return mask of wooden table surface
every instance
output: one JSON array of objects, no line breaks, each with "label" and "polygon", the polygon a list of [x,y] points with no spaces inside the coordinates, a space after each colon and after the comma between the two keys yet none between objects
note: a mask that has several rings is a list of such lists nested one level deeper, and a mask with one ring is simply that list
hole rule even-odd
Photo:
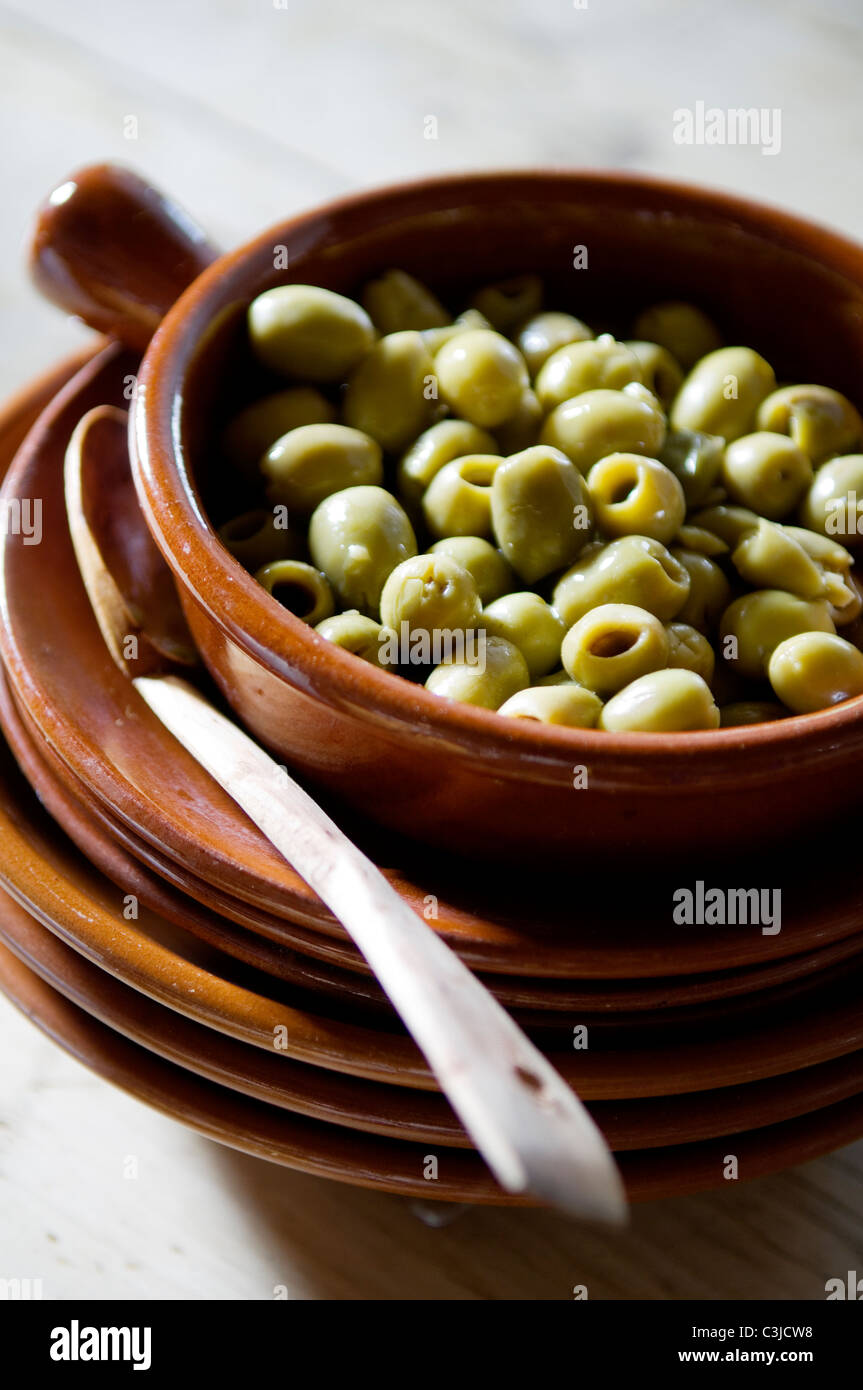
[{"label": "wooden table surface", "polygon": [[[732,188],[800,211],[852,233],[860,232],[859,167],[863,25],[858,0],[728,0],[721,6],[692,0],[435,0],[379,0],[371,7],[344,0],[117,0],[109,7],[97,0],[3,0],[0,4],[0,394],[4,395],[85,338],[86,331],[38,302],[21,272],[22,253],[32,209],[53,185],[80,164],[107,157],[133,165],[180,198],[226,247],[279,217],[349,189],[437,170],[553,164],[630,168]],[[300,1299],[569,1299],[578,1284],[594,1299],[823,1299],[825,1280],[863,1267],[863,1143],[768,1180],[639,1208],[623,1236],[587,1233],[548,1213],[466,1210],[442,1227],[430,1226],[408,1203],[290,1173],[202,1140],[89,1075],[0,999],[0,1278],[40,1278],[46,1298],[269,1299],[282,1287]],[[674,111],[696,104],[781,110],[781,150],[674,143]],[[426,139],[429,115],[437,119],[437,140]]]}]

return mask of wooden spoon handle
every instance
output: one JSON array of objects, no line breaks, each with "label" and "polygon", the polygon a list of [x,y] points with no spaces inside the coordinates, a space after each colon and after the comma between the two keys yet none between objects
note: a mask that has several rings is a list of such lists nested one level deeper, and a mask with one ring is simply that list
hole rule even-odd
[{"label": "wooden spoon handle", "polygon": [[41,293],[66,312],[80,317],[93,328],[116,338],[143,352],[160,321],[185,288],[218,254],[201,229],[178,207],[132,171],[109,164],[87,166],[69,177],[50,194],[38,215],[32,239],[30,263],[32,276]]},{"label": "wooden spoon handle", "polygon": [[497,1179],[507,1191],[527,1193],[580,1217],[618,1225],[627,1209],[620,1176],[605,1140],[577,1096],[506,1012],[428,925],[407,906],[372,862],[355,846],[312,798],[253,741],[183,680],[169,676],[136,678],[135,687],[160,720],[224,788],[344,924],[427,1059],[441,1087]]}]

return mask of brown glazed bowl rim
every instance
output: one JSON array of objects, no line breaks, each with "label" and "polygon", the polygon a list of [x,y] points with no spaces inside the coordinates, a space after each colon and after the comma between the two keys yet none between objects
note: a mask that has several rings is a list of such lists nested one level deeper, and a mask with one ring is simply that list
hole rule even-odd
[{"label": "brown glazed bowl rim", "polygon": [[374,667],[324,639],[272,598],[222,545],[201,506],[184,453],[181,432],[183,385],[199,342],[222,308],[250,297],[243,278],[248,262],[263,252],[343,219],[370,213],[394,219],[427,212],[443,194],[467,203],[472,192],[509,194],[522,187],[525,198],[541,195],[543,187],[567,185],[582,197],[592,193],[630,207],[638,199],[657,210],[733,226],[816,260],[852,281],[863,284],[863,247],[845,236],[786,211],[725,192],[639,175],[554,168],[455,174],[399,183],[346,196],[277,224],[217,260],[192,282],[163,320],[143,360],[132,415],[132,450],[139,496],[150,528],[176,575],[229,640],[279,678],[338,708],[348,708],[378,725],[444,743],[511,776],[528,765],[592,762],[623,778],[645,768],[645,759],[673,760],[669,769],[678,775],[707,770],[720,781],[735,776],[739,758],[727,759],[732,750],[746,755],[747,773],[769,773],[782,753],[814,757],[848,739],[863,746],[863,695],[811,714],[792,715],[767,723],[707,731],[617,734],[591,729],[573,729],[504,717],[483,708],[444,699],[392,673]]}]

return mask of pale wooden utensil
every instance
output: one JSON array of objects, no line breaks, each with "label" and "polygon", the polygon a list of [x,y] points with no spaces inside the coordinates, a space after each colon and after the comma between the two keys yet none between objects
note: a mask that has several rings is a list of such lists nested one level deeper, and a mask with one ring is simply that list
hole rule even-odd
[{"label": "pale wooden utensil", "polygon": [[70,529],[84,582],[108,649],[156,716],[228,793],[345,926],[425,1056],[445,1094],[503,1189],[530,1194],[573,1215],[609,1224],[622,1224],[627,1209],[621,1179],[608,1146],[580,1100],[486,989],[431,928],[406,905],[376,867],[281,766],[176,672],[194,662],[194,649],[170,575],[139,511],[129,464],[126,414],[108,406],[88,412],[73,434],[65,459],[65,487]]}]

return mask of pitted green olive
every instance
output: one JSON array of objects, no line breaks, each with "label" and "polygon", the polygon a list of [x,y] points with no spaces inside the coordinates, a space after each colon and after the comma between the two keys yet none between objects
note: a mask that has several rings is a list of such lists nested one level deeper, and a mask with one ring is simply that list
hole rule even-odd
[{"label": "pitted green olive", "polygon": [[362,296],[362,303],[379,333],[386,335],[406,330],[426,330],[448,325],[451,317],[430,290],[417,279],[403,270],[393,269],[366,284]]},{"label": "pitted green olive", "polygon": [[261,457],[278,439],[293,429],[310,424],[330,424],[337,418],[335,408],[317,389],[310,387],[294,387],[269,395],[250,404],[231,420],[225,431],[223,442],[226,455],[235,466],[250,476],[256,475]]},{"label": "pitted green olive", "polygon": [[563,667],[573,680],[603,696],[612,695],[646,673],[668,666],[670,649],[667,631],[655,615],[640,607],[624,603],[599,604],[582,616],[567,632],[562,645]]},{"label": "pitted green olive", "polygon": [[769,364],[752,349],[744,347],[721,348],[698,361],[685,380],[672,406],[670,419],[674,429],[688,429],[721,436],[727,441],[735,440],[753,429],[757,410],[761,403],[775,388],[775,376]]},{"label": "pitted green olive", "polygon": [[662,732],[708,730],[719,728],[720,714],[709,688],[701,676],[690,670],[679,668],[668,668],[643,675],[610,699],[600,714],[599,727],[610,732]]},{"label": "pitted green olive", "polygon": [[325,575],[345,606],[356,608],[367,615],[375,616],[379,610],[380,597],[385,581],[397,564],[415,554],[417,549],[415,537],[408,518],[396,500],[383,489],[375,486],[358,486],[332,494],[319,505],[312,516],[309,529],[309,546],[314,563]]},{"label": "pitted green olive", "polygon": [[677,620],[701,631],[709,631],[716,625],[731,599],[731,590],[728,580],[720,567],[706,555],[680,547],[673,547],[670,553],[689,574],[689,593],[677,616]]},{"label": "pitted green olive", "polygon": [[847,453],[863,442],[863,419],[849,400],[839,392],[826,387],[812,384],[802,384],[782,388],[772,393],[759,407],[757,422],[759,430],[774,431],[787,436],[817,465],[832,455]]},{"label": "pitted green olive", "polygon": [[722,481],[732,501],[757,512],[763,517],[774,520],[787,516],[798,504],[812,482],[813,472],[810,460],[787,436],[765,431],[759,431],[741,437],[727,446],[722,467]]},{"label": "pitted green olive", "polygon": [[261,470],[267,484],[267,494],[270,502],[283,504],[301,515],[309,515],[326,496],[352,486],[380,484],[384,476],[380,445],[369,436],[353,428],[335,424],[315,424],[299,427],[280,438],[261,459]]},{"label": "pitted green olive", "polygon": [[721,475],[725,441],[719,436],[688,430],[671,430],[666,437],[659,457],[661,462],[673,472],[682,485],[688,507],[701,506]]},{"label": "pitted green olive", "polygon": [[638,358],[632,350],[608,333],[595,339],[573,342],[558,349],[545,361],[536,378],[536,393],[544,410],[549,411],[584,392],[600,389],[619,390],[631,383],[644,384],[644,371]]},{"label": "pitted green olive", "polygon": [[316,625],[316,630],[321,636],[373,665],[380,666],[386,664],[381,661],[381,647],[386,631],[379,623],[355,610],[347,610],[324,619]]},{"label": "pitted green olive", "polygon": [[590,501],[582,477],[567,457],[558,450],[540,445],[515,454],[498,467],[492,483],[491,511],[494,534],[500,549],[513,568],[530,585],[572,562],[589,539],[592,527]]},{"label": "pitted green olive", "polygon": [[276,372],[311,382],[333,382],[341,380],[358,364],[374,343],[375,333],[371,320],[361,306],[350,299],[323,288],[300,284],[288,284],[266,291],[253,300],[248,312],[248,329],[253,350],[263,365]]},{"label": "pitted green olive", "polygon": [[660,401],[663,408],[667,410],[678,391],[684,378],[683,370],[675,358],[663,347],[658,343],[639,340],[627,340],[624,345],[635,355],[641,365],[644,384]]},{"label": "pitted green olive", "polygon": [[715,666],[715,655],[713,647],[703,634],[692,626],[681,622],[676,622],[668,625],[666,631],[669,645],[667,666],[671,668],[691,670],[698,674],[709,686],[712,682]]},{"label": "pitted green olive", "polygon": [[543,290],[541,279],[533,274],[526,274],[493,283],[479,290],[472,299],[472,307],[483,315],[500,333],[509,333],[526,319],[538,313],[542,304]]},{"label": "pitted green olive", "polygon": [[537,594],[531,591],[508,593],[483,609],[481,622],[489,634],[504,638],[518,647],[526,661],[531,680],[538,680],[560,664],[562,642],[565,632],[564,624],[556,612]]},{"label": "pitted green olive", "polygon": [[530,682],[526,661],[516,646],[507,640],[488,635],[480,646],[482,659],[476,663],[459,660],[445,662],[433,669],[426,682],[426,688],[440,696],[496,710],[515,694],[527,688]]},{"label": "pitted green olive", "polygon": [[602,702],[596,694],[568,680],[556,685],[545,685],[529,687],[510,697],[499,709],[499,713],[506,716],[566,727],[585,728],[594,728],[602,709]]},{"label": "pitted green olive", "polygon": [[540,433],[540,442],[564,452],[585,475],[599,459],[611,453],[635,453],[657,457],[664,441],[666,430],[665,417],[658,402],[645,388],[635,386],[620,391],[606,390],[588,391],[560,405],[548,416]]},{"label": "pitted green olive", "polygon": [[482,605],[486,605],[518,588],[515,574],[502,552],[484,538],[473,536],[450,536],[435,542],[430,548],[431,553],[448,555],[467,570],[473,576]]},{"label": "pitted green olive", "polygon": [[840,543],[846,542],[854,546],[863,545],[863,453],[837,457],[822,465],[817,471],[801,506],[801,518],[805,526]]},{"label": "pitted green olive", "polygon": [[814,599],[828,597],[824,573],[799,542],[782,527],[773,522],[762,519],[758,527],[744,535],[731,557],[736,570],[744,580],[756,589],[772,588],[785,590],[802,598]]},{"label": "pitted green olive", "polygon": [[310,565],[293,559],[285,559],[269,563],[257,571],[255,577],[258,583],[280,603],[297,617],[310,625],[315,626],[334,612],[335,606],[332,590],[325,575]]},{"label": "pitted green olive", "polygon": [[715,326],[706,314],[695,306],[681,301],[665,301],[651,306],[643,311],[634,322],[634,337],[657,343],[666,349],[686,372],[699,360],[721,347],[721,338]]},{"label": "pitted green olive", "polygon": [[807,713],[826,708],[863,693],[863,652],[841,637],[827,632],[813,631],[795,635],[782,642],[774,649],[768,664],[769,679],[778,698],[795,713]]},{"label": "pitted green olive", "polygon": [[440,413],[433,361],[419,332],[407,330],[388,335],[376,343],[349,378],[343,401],[345,423],[372,437],[387,451],[402,451],[420,433],[429,427]]},{"label": "pitted green olive", "polygon": [[590,328],[580,320],[569,314],[558,312],[544,312],[533,317],[523,324],[518,334],[517,342],[527,364],[531,376],[535,377],[548,358],[560,348],[572,343],[586,341],[594,337]]},{"label": "pitted green olive", "polygon": [[422,499],[422,511],[428,531],[437,538],[455,535],[475,535],[486,536],[491,533],[491,502],[494,477],[504,460],[498,454],[469,454],[457,458],[446,464],[436,473]]},{"label": "pitted green olive", "polygon": [[518,349],[502,334],[489,330],[478,329],[459,334],[443,345],[433,361],[442,400],[460,417],[486,429],[492,429],[510,418],[516,411],[530,383],[525,363]]},{"label": "pitted green olive", "polygon": [[682,486],[673,473],[657,460],[643,455],[628,453],[613,453],[595,463],[587,476],[587,487],[593,506],[595,521],[600,532],[609,537],[617,537],[628,534],[649,536],[663,543],[669,543],[677,534],[686,514],[686,503]]},{"label": "pitted green olive", "polygon": [[403,624],[407,624],[408,634],[420,631],[430,634],[447,631],[460,631],[477,626],[480,618],[481,605],[474,581],[470,573],[449,556],[442,554],[415,555],[401,562],[388,576],[381,595],[380,610],[382,623],[400,634]]},{"label": "pitted green olive", "polygon": [[677,616],[687,599],[690,583],[688,570],[661,544],[651,538],[626,535],[575,563],[558,581],[553,594],[553,604],[567,626],[571,626],[590,610],[601,604],[629,604],[646,609],[665,623]]},{"label": "pitted green olive", "polygon": [[446,463],[469,454],[499,454],[495,438],[489,433],[466,421],[453,419],[441,421],[424,431],[403,454],[398,466],[398,485],[402,497],[408,507],[416,507],[435,476]]}]

